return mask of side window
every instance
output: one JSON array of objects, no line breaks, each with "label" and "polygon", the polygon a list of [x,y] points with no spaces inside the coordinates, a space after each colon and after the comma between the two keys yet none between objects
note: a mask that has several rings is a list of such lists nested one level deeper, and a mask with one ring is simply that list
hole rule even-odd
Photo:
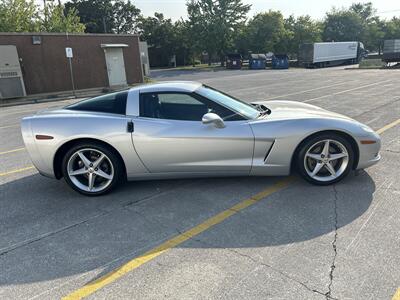
[{"label": "side window", "polygon": [[237,120],[234,113],[228,109],[216,103],[197,95],[181,93],[145,93],[140,95],[140,116],[151,118],[168,119],[190,121],[201,121],[203,115],[209,112],[213,112],[228,120]]},{"label": "side window", "polygon": [[128,91],[124,91],[122,92],[112,93],[84,100],[74,104],[67,106],[66,109],[84,111],[102,112],[107,113],[121,114],[126,115],[126,106]]}]

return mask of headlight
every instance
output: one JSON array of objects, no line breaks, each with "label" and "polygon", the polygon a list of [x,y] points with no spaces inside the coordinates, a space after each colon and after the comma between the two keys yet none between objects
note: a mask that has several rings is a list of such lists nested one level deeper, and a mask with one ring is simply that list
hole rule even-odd
[{"label": "headlight", "polygon": [[360,126],[364,131],[372,133],[375,133],[375,131],[368,126],[360,123]]}]

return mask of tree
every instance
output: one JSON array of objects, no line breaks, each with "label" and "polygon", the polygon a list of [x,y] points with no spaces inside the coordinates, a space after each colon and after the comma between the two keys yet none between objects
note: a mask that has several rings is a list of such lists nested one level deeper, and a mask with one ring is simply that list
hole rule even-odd
[{"label": "tree", "polygon": [[399,39],[400,37],[400,18],[396,17],[394,17],[389,21],[388,21],[383,24],[384,38],[387,39]]},{"label": "tree", "polygon": [[366,3],[353,3],[348,10],[356,14],[362,18],[365,22],[367,22],[376,15],[376,9],[374,9],[372,3],[370,2]]},{"label": "tree", "polygon": [[298,51],[299,45],[305,43],[309,43],[320,42],[322,38],[322,27],[320,23],[311,19],[311,17],[307,15],[303,16],[299,16],[297,19],[291,16],[285,20],[285,27],[291,34],[292,38],[288,42],[287,52],[292,55],[297,55]]},{"label": "tree", "polygon": [[269,10],[268,12],[257,14],[254,18],[250,19],[245,30],[245,34],[248,47],[249,50],[255,53],[265,53],[270,51],[275,52],[286,52],[287,48],[286,41],[291,38],[292,33],[290,31],[286,30],[283,15],[278,11]]},{"label": "tree", "polygon": [[176,45],[175,50],[177,57],[177,65],[185,65],[190,63],[194,65],[195,63],[195,58],[196,52],[193,51],[191,34],[190,25],[188,21],[181,19],[174,23],[174,27],[175,43]]},{"label": "tree", "polygon": [[368,2],[369,3],[355,3],[350,6],[349,11],[357,14],[361,18],[364,29],[363,36],[359,36],[359,40],[363,41],[367,49],[375,51],[379,49],[382,43],[382,40],[384,36],[383,27],[383,22],[376,15],[376,9],[374,9],[372,3]]},{"label": "tree", "polygon": [[0,0],[0,32],[32,32],[39,31],[40,26],[37,6],[34,0]]},{"label": "tree", "polygon": [[189,22],[192,27],[192,31],[197,39],[203,41],[203,50],[207,51],[209,56],[215,53],[220,57],[222,65],[224,62],[224,58],[228,51],[232,48],[236,30],[245,22],[247,14],[252,6],[243,4],[241,0],[191,0],[187,3]]},{"label": "tree", "polygon": [[113,3],[112,9],[113,17],[113,31],[118,34],[137,33],[137,28],[138,22],[141,15],[141,11],[132,4],[130,0],[126,1],[118,0]]},{"label": "tree", "polygon": [[125,33],[133,33],[137,32],[137,27],[141,14],[140,10],[133,5],[130,0],[126,2],[122,0],[71,0],[73,1],[65,3],[66,11],[73,9],[77,11],[79,16],[86,27],[85,32],[92,33],[115,33],[120,34]]},{"label": "tree", "polygon": [[65,4],[65,9],[66,13],[72,9],[77,11],[81,21],[85,26],[85,32],[92,33],[112,33],[114,26],[112,10],[112,4],[111,0],[73,0]]},{"label": "tree", "polygon": [[324,31],[323,35],[324,39],[328,41],[332,40],[339,41],[360,41],[364,43],[367,49],[374,51],[379,49],[382,43],[382,40],[385,34],[384,31],[384,22],[376,15],[376,11],[373,7],[372,2],[366,3],[355,3],[351,5],[349,9],[336,10],[334,9],[328,13],[324,23]]},{"label": "tree", "polygon": [[323,39],[326,41],[357,41],[361,39],[364,35],[365,31],[365,27],[361,16],[354,12],[353,11],[332,9],[330,12],[328,12],[323,25]]},{"label": "tree", "polygon": [[67,11],[65,16],[64,11],[64,6],[60,4],[48,3],[44,8],[44,15],[45,17],[42,23],[42,31],[49,32],[62,32],[79,33],[84,32],[85,28],[84,24],[80,23],[80,19],[75,9],[71,9]]},{"label": "tree", "polygon": [[159,13],[155,13],[154,17],[150,17],[142,18],[141,19],[138,25],[140,34],[142,40],[147,41],[149,48],[149,56],[151,57],[150,61],[152,65],[160,66],[164,66],[169,64],[170,58],[175,54],[176,44],[176,39],[174,30],[174,26],[171,19],[166,19],[163,14]]}]

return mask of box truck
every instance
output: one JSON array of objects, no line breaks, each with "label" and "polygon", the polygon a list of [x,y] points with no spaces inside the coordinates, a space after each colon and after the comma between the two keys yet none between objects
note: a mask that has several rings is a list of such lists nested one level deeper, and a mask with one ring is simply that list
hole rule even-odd
[{"label": "box truck", "polygon": [[383,56],[382,60],[387,63],[394,62],[400,62],[400,39],[395,39],[391,40],[384,40]]},{"label": "box truck", "polygon": [[364,49],[364,45],[360,42],[354,41],[349,42],[333,42],[311,43],[300,44],[298,56],[299,65],[302,65],[306,67],[324,67],[345,64],[355,64],[360,62],[367,55],[367,51]]}]

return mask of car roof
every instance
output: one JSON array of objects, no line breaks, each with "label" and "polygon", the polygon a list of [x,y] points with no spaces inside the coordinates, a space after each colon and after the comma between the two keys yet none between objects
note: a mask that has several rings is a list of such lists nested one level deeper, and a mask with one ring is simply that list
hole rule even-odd
[{"label": "car roof", "polygon": [[202,84],[202,83],[191,81],[166,81],[164,82],[160,82],[140,85],[131,89],[132,90],[139,90],[141,94],[142,93],[161,92],[169,92],[173,91],[178,92],[193,92],[203,85]]}]

